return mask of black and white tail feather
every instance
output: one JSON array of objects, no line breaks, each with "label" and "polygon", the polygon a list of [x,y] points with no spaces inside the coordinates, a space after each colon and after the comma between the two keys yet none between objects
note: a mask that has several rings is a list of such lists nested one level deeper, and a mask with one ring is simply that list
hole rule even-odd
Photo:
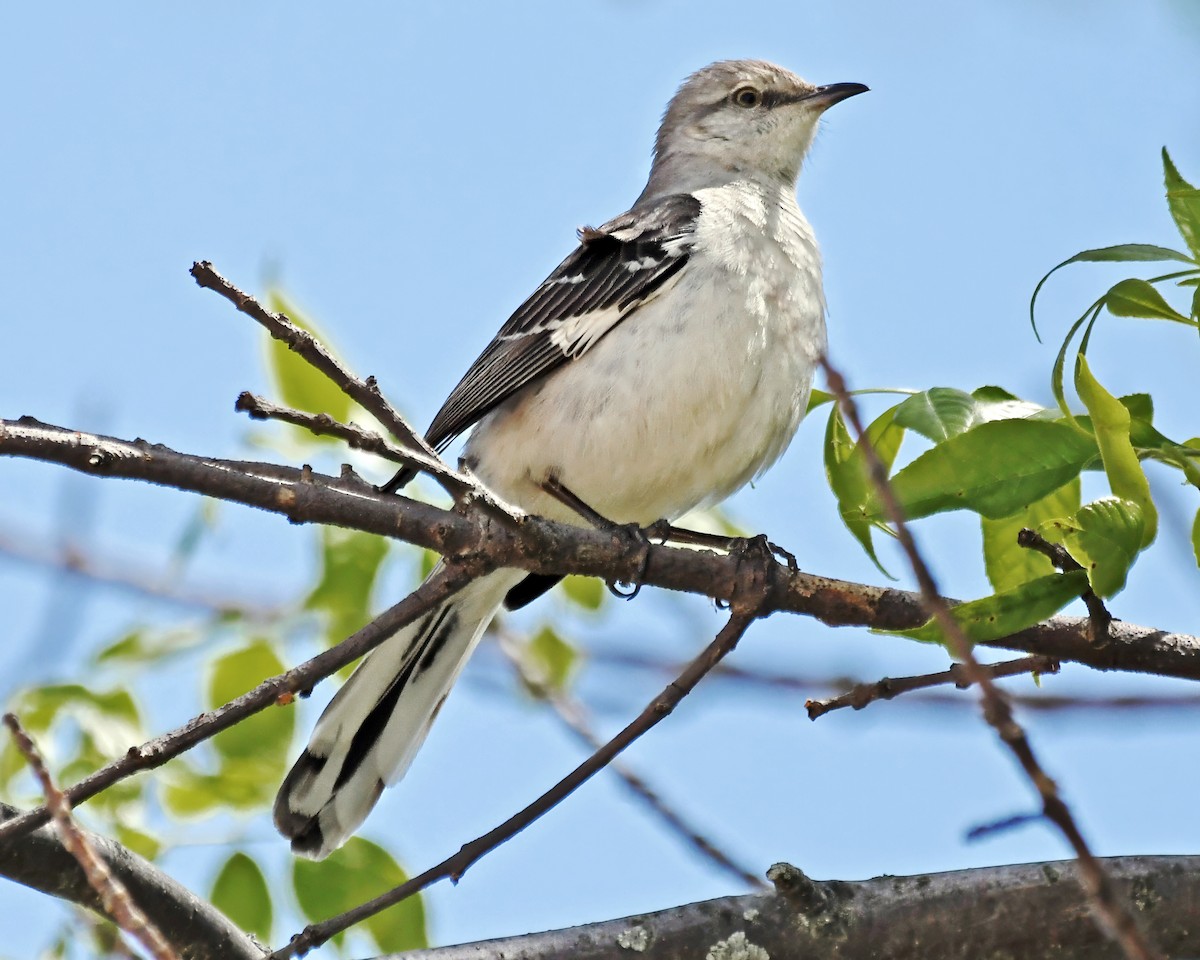
[{"label": "black and white tail feather", "polygon": [[320,860],[342,844],[365,819],[385,787],[397,781],[406,772],[462,668],[505,595],[522,576],[519,571],[501,570],[476,580],[438,608],[397,633],[369,655],[331,701],[318,722],[309,743],[280,788],[274,808],[275,823],[298,854]]}]

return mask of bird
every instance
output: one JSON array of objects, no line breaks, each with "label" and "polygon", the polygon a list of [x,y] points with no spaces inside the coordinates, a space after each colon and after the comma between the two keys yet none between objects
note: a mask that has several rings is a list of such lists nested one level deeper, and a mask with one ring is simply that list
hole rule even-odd
[{"label": "bird", "polygon": [[[761,60],[725,60],[704,67],[685,79],[662,115],[646,187],[629,210],[597,227],[580,228],[576,247],[505,322],[432,419],[426,438],[439,451],[472,426],[461,461],[491,493],[531,514],[583,525],[578,503],[614,523],[647,525],[717,503],[764,472],[783,454],[804,415],[816,367],[826,348],[825,304],[817,239],[795,200],[797,179],[822,115],[829,107],[869,89],[861,83],[814,85],[782,67]],[[478,578],[433,610],[402,629],[368,655],[330,702],[278,793],[273,821],[298,855],[321,860],[348,839],[363,822],[385,788],[402,778],[469,656],[497,611],[524,606],[557,580],[504,567]],[[414,475],[404,469],[380,489],[396,491]]]}]

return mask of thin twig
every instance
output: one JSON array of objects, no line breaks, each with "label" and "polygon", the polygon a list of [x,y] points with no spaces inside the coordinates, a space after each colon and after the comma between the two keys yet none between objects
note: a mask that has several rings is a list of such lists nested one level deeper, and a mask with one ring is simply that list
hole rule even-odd
[{"label": "thin twig", "polygon": [[218,273],[208,261],[193,263],[190,273],[200,286],[217,292],[244,313],[262,325],[273,338],[281,341],[329,379],[349,397],[373,415],[387,430],[409,450],[409,463],[429,474],[456,500],[478,491],[478,485],[448,466],[426,441],[382,395],[374,378],[361,379],[354,375],[318,341],[283,315],[267,310],[258,301],[235,286]]},{"label": "thin twig", "polygon": [[122,930],[134,937],[158,960],[178,960],[178,955],[157,927],[135,903],[124,885],[112,873],[105,862],[97,854],[71,816],[71,804],[55,784],[32,738],[25,732],[14,714],[6,713],[2,719],[11,732],[15,742],[40,784],[63,845],[79,864],[93,889],[99,897],[104,910]]},{"label": "thin twig", "polygon": [[[1035,550],[1048,558],[1054,566],[1065,572],[1083,570],[1084,568],[1062,545],[1052,543],[1030,528],[1024,528],[1018,532],[1017,543],[1023,548]],[[1080,596],[1088,609],[1090,625],[1089,638],[1094,645],[1102,646],[1108,643],[1111,635],[1111,626],[1114,619],[1101,599],[1089,586]]]},{"label": "thin twig", "polygon": [[[741,865],[685,820],[682,815],[670,807],[644,779],[620,761],[614,761],[608,767],[669,829],[720,869],[754,889],[765,889],[767,885],[762,877]],[[504,626],[493,623],[498,648],[515,670],[522,682],[538,700],[548,705],[566,728],[590,751],[596,752],[604,743],[588,723],[582,703],[577,699],[557,690],[534,674],[520,654],[517,639]]]},{"label": "thin twig", "polygon": [[1029,813],[1015,814],[996,821],[975,826],[968,830],[965,835],[965,839],[970,842],[974,842],[1021,827],[1044,818],[1044,813]]},{"label": "thin twig", "polygon": [[[1101,711],[1126,710],[1188,710],[1200,708],[1200,694],[1161,695],[1083,696],[1052,694],[1024,694],[1008,691],[1009,699],[1020,708],[1038,711],[1094,710]],[[815,689],[837,692],[867,682],[844,676],[808,676],[771,672],[724,662],[714,672],[711,680],[739,683],[758,688],[775,689],[791,693],[810,693]],[[660,674],[675,674],[679,668],[679,662],[628,650],[591,649],[587,655],[591,663],[641,669]],[[956,695],[925,694],[915,693],[905,697],[903,703],[958,707],[966,705],[967,701]],[[1049,661],[1062,662],[1056,657],[1047,657]]]},{"label": "thin twig", "polygon": [[[447,563],[410,595],[381,614],[349,638],[285,673],[265,680],[250,691],[214,710],[201,714],[176,729],[130,749],[123,755],[67,789],[64,793],[70,805],[76,806],[116,783],[138,772],[159,767],[169,760],[246,718],[271,706],[289,704],[297,693],[311,689],[314,684],[360,657],[402,628],[443,602],[478,575],[478,570],[455,563]],[[50,811],[45,806],[33,809],[0,824],[0,842],[36,829],[50,819]]]},{"label": "thin twig", "polygon": [[971,681],[980,687],[984,717],[1011,751],[1042,799],[1043,815],[1059,829],[1074,850],[1079,863],[1082,883],[1101,924],[1114,938],[1130,960],[1155,960],[1161,955],[1147,941],[1133,915],[1117,895],[1114,885],[1091,851],[1054,781],[1043,770],[1023,729],[1019,726],[1005,697],[974,656],[972,644],[953,617],[917,547],[906,521],[904,511],[888,478],[888,474],[866,432],[853,399],[841,374],[822,356],[821,361],[830,387],[863,448],[871,480],[878,492],[888,518],[916,576],[925,605],[941,629],[953,655],[961,661]]},{"label": "thin twig", "polygon": [[[810,719],[815,720],[832,711],[847,707],[859,710],[878,700],[888,700],[905,693],[951,683],[960,689],[970,688],[973,682],[963,664],[955,663],[948,670],[930,674],[897,678],[884,678],[876,682],[859,684],[843,694],[823,700],[806,700],[805,707]],[[1040,674],[1053,674],[1059,672],[1060,664],[1056,659],[1040,656],[1031,656],[995,664],[981,665],[981,669],[993,678],[1008,677],[1027,673]]]},{"label": "thin twig", "polygon": [[464,845],[458,852],[403,884],[344,913],[307,927],[288,944],[271,955],[269,960],[277,960],[300,955],[323,944],[336,934],[423,890],[437,881],[448,878],[457,881],[475,862],[541,817],[607,765],[628,746],[666,717],[711,669],[732,650],[758,614],[757,602],[750,607],[739,603],[725,625],[708,647],[627,726],[568,775],[520,811],[490,831]]},{"label": "thin twig", "polygon": [[356,425],[339,422],[327,413],[312,414],[275,404],[246,390],[238,396],[234,410],[247,413],[252,419],[274,419],[306,429],[316,435],[334,436],[345,441],[351,448],[370,453],[399,464],[424,469],[424,464],[420,458],[415,458],[411,452],[392,443],[379,434]]}]

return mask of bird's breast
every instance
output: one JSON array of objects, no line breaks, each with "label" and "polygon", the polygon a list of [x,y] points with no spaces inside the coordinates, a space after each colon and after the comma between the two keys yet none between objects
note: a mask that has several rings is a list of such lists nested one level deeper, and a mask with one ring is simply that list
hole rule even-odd
[{"label": "bird's breast", "polygon": [[704,203],[690,260],[671,288],[633,313],[586,352],[487,416],[467,446],[481,479],[502,496],[533,512],[575,520],[536,488],[548,471],[612,521],[647,523],[723,499],[769,466],[784,451],[803,415],[817,358],[826,344],[819,258],[812,234],[797,209],[775,211],[737,197]]}]

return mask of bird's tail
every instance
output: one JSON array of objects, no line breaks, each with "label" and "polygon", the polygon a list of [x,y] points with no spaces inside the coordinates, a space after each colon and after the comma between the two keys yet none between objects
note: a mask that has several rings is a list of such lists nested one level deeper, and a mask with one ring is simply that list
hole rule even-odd
[{"label": "bird's tail", "polygon": [[361,663],[321,715],[308,745],[283,782],[275,802],[274,819],[278,830],[290,839],[294,853],[320,860],[343,843],[362,823],[385,787],[401,779],[425,738],[449,690],[504,597],[522,576],[521,571],[499,570],[470,583],[450,599],[388,639]]}]

